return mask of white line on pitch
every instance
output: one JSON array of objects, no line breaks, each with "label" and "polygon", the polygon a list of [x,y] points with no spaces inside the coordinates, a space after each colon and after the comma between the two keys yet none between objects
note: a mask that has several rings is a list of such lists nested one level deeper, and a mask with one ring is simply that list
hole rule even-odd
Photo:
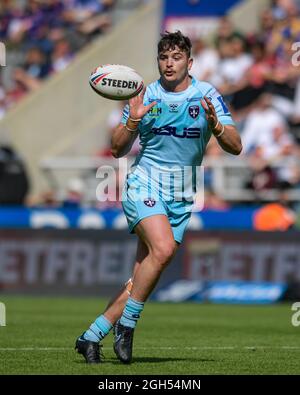
[{"label": "white line on pitch", "polygon": [[[300,347],[294,346],[274,346],[276,347],[268,346],[244,346],[240,347],[236,346],[189,346],[191,347],[185,346],[187,347],[135,347],[135,349],[144,350],[196,350],[237,350],[244,349],[249,350],[262,349],[266,349],[270,350],[274,349],[289,350],[300,350]],[[6,347],[0,348],[0,352],[3,351],[68,351],[72,350],[72,347],[21,347],[19,348]],[[103,347],[104,350],[110,350],[112,347]]]},{"label": "white line on pitch", "polygon": [[9,347],[5,348],[0,348],[0,351],[66,351],[71,349],[69,348],[64,348],[46,347],[24,347],[16,348]]}]

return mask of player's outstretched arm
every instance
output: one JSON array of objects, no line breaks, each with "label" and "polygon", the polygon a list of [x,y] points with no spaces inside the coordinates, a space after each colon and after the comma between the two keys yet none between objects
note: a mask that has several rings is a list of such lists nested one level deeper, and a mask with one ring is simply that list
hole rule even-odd
[{"label": "player's outstretched arm", "polygon": [[114,157],[117,158],[123,157],[125,155],[130,151],[133,144],[138,135],[138,130],[134,125],[132,129],[136,131],[129,131],[129,130],[124,124],[120,123],[115,129],[112,136],[111,141],[111,152]]},{"label": "player's outstretched arm", "polygon": [[[227,152],[234,155],[239,155],[241,152],[243,147],[242,146],[241,139],[239,134],[235,126],[231,125],[222,125],[221,124],[222,128],[221,130],[219,129],[215,131],[213,131],[213,133],[222,149]],[[218,134],[222,134],[223,134],[219,137],[218,138]],[[224,127],[224,132],[222,133],[222,131]]]},{"label": "player's outstretched arm", "polygon": [[203,98],[205,99],[200,101],[205,111],[208,124],[208,127],[211,129],[219,144],[223,150],[234,155],[239,155],[242,150],[242,144],[240,136],[235,126],[231,125],[222,125],[219,121],[214,107],[210,100],[206,97]]},{"label": "player's outstretched arm", "polygon": [[111,149],[112,155],[116,158],[122,157],[127,154],[130,150],[138,134],[138,130],[139,124],[142,119],[146,114],[157,102],[153,102],[150,104],[145,106],[143,103],[144,96],[146,88],[144,88],[140,95],[136,96],[129,100],[129,117],[125,125],[121,123],[117,127],[113,133],[111,141]]}]

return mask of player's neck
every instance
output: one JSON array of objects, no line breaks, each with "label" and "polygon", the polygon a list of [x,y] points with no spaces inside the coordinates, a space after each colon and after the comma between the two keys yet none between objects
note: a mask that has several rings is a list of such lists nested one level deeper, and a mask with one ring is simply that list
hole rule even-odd
[{"label": "player's neck", "polygon": [[192,79],[188,74],[182,81],[178,82],[178,81],[171,82],[165,81],[162,77],[160,80],[162,86],[166,91],[173,92],[181,92],[185,90],[190,86],[192,82]]}]

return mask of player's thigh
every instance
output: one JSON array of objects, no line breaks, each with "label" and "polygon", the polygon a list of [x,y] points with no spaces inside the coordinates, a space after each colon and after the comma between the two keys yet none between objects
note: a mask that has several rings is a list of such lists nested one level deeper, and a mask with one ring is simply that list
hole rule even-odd
[{"label": "player's thigh", "polygon": [[150,253],[156,252],[162,255],[171,256],[176,252],[178,246],[174,238],[172,229],[169,221],[167,215],[158,214],[145,218],[138,223],[135,228],[135,232],[144,243],[147,247]]}]

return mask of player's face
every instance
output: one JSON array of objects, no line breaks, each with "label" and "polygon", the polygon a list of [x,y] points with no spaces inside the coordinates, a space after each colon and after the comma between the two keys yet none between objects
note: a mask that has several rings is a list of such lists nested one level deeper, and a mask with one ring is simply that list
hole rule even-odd
[{"label": "player's face", "polygon": [[169,83],[179,83],[183,81],[188,75],[188,71],[192,68],[192,59],[188,57],[187,52],[180,50],[177,46],[173,49],[170,49],[163,52],[159,53],[158,58],[158,64],[159,70],[161,77],[165,82]]}]

